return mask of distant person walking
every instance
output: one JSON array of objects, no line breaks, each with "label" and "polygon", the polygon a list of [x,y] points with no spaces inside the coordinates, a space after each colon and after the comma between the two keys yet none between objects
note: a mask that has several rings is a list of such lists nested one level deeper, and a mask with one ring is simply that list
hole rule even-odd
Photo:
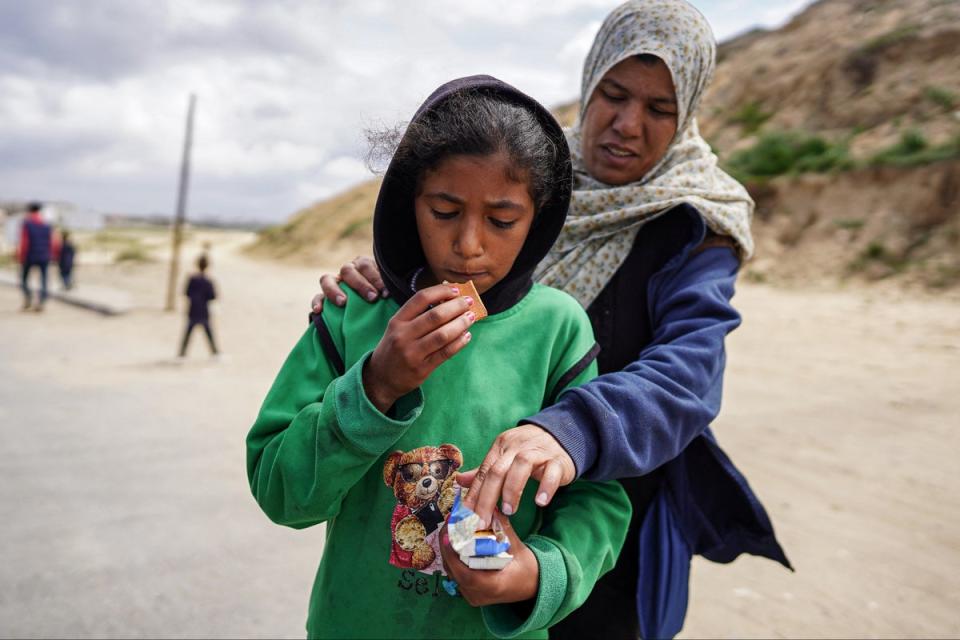
[{"label": "distant person walking", "polygon": [[68,290],[72,289],[73,285],[72,277],[76,250],[75,245],[71,242],[69,232],[65,231],[62,234],[61,245],[59,249],[58,262],[59,272],[64,289]]},{"label": "distant person walking", "polygon": [[47,268],[52,255],[53,243],[52,227],[42,219],[41,213],[42,205],[35,202],[29,204],[27,215],[22,225],[20,241],[18,249],[18,259],[21,265],[21,285],[24,296],[23,310],[31,309],[32,293],[29,286],[29,274],[35,267],[39,270],[41,282],[37,301],[33,308],[36,312],[42,311],[48,295],[47,286]]},{"label": "distant person walking", "polygon": [[179,357],[185,357],[190,336],[194,328],[198,325],[202,326],[206,334],[212,354],[217,356],[218,352],[210,325],[209,310],[208,306],[210,301],[216,298],[214,284],[205,274],[209,262],[206,255],[201,255],[197,261],[198,272],[189,279],[185,293],[190,301],[188,312],[188,321],[182,342]]}]

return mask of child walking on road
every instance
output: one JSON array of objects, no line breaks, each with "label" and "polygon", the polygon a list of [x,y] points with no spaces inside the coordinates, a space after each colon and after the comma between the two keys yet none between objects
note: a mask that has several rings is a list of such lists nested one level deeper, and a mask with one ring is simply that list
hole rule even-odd
[{"label": "child walking on road", "polygon": [[59,250],[57,253],[57,260],[62,283],[65,290],[69,290],[73,288],[73,274],[76,252],[76,248],[71,239],[68,231],[63,231]]},{"label": "child walking on road", "polygon": [[180,350],[179,357],[185,357],[190,336],[194,328],[199,325],[203,328],[208,340],[209,346],[212,354],[217,356],[218,352],[210,324],[209,302],[216,298],[216,294],[214,284],[205,274],[208,264],[208,260],[204,254],[197,261],[198,273],[191,276],[186,287],[185,294],[189,299],[188,319]]}]

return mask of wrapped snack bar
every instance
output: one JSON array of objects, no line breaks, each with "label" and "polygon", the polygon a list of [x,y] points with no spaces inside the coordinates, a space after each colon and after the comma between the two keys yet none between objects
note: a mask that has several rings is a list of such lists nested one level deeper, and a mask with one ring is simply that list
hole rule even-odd
[{"label": "wrapped snack bar", "polygon": [[510,543],[498,521],[494,520],[490,529],[479,529],[480,517],[462,503],[462,491],[458,491],[447,524],[450,544],[459,555],[462,562],[471,569],[498,570],[506,566],[513,558],[509,553]]}]

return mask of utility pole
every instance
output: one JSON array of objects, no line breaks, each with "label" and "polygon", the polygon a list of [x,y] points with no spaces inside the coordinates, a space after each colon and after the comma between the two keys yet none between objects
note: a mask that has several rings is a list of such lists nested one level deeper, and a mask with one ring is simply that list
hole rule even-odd
[{"label": "utility pole", "polygon": [[179,267],[180,248],[182,241],[182,228],[184,221],[189,179],[189,173],[190,155],[192,143],[193,123],[196,100],[195,94],[190,94],[181,169],[175,221],[173,226],[172,251],[165,309],[167,311],[175,311],[175,296]]}]

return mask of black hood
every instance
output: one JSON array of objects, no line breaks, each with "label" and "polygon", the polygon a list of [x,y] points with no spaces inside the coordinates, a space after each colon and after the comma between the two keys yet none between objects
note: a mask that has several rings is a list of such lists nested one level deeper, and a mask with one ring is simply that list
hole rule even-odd
[{"label": "black hood", "polygon": [[[478,75],[453,80],[436,89],[417,111],[412,120],[416,121],[456,93],[462,91],[481,91],[490,95],[501,96],[510,101],[528,108],[535,114],[558,149],[554,174],[557,178],[551,197],[536,215],[525,242],[511,270],[507,276],[482,296],[484,305],[491,315],[508,309],[521,299],[531,288],[533,271],[555,242],[563,226],[569,205],[571,190],[571,168],[569,150],[561,128],[549,111],[529,96],[492,76]],[[374,255],[385,284],[392,297],[401,305],[411,297],[410,279],[414,271],[426,264],[416,227],[413,202],[414,195],[392,161],[384,175],[375,210],[373,224]]]}]

